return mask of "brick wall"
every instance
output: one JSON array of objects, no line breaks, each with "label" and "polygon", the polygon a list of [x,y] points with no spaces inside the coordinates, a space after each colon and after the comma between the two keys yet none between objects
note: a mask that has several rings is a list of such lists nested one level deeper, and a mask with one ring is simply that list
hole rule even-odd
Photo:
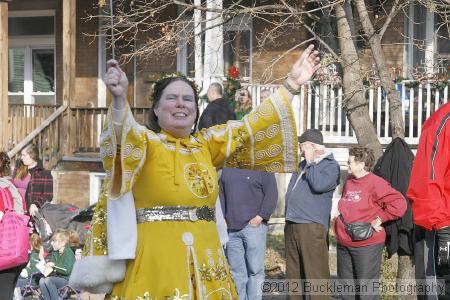
[{"label": "brick wall", "polygon": [[[260,83],[271,82],[280,78],[284,78],[289,71],[291,66],[299,56],[304,48],[304,46],[297,49],[287,54],[285,52],[289,49],[309,38],[309,35],[303,30],[296,28],[283,28],[284,32],[272,40],[264,45],[258,47],[256,38],[254,36],[253,63],[252,74],[253,82]],[[253,35],[259,39],[267,34],[265,30],[270,25],[263,21],[254,19],[253,24]],[[272,63],[279,58],[276,64]]]},{"label": "brick wall", "polygon": [[101,162],[91,161],[92,162],[72,161],[64,161],[59,163],[52,173],[54,180],[54,202],[59,204],[62,203],[67,203],[75,205],[79,207],[86,207],[89,205],[90,191],[90,172],[103,173],[104,171]]},{"label": "brick wall", "polygon": [[83,208],[89,206],[90,186],[90,180],[89,171],[51,171],[54,179],[54,194],[55,196],[53,202],[56,204],[71,204]]}]

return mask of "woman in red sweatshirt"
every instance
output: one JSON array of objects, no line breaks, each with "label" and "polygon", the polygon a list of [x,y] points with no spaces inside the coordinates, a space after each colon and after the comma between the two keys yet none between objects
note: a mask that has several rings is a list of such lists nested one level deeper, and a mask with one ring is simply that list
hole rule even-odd
[{"label": "woman in red sweatshirt", "polygon": [[[379,299],[379,291],[373,289],[372,281],[379,281],[382,253],[386,236],[382,223],[401,217],[406,209],[406,201],[401,193],[392,188],[388,182],[370,172],[375,162],[373,151],[365,147],[357,146],[349,149],[348,171],[349,175],[346,181],[338,207],[339,212],[346,223],[361,222],[371,223],[374,233],[369,239],[354,242],[346,231],[341,218],[337,218],[334,227],[337,240],[337,274],[342,283],[348,284],[361,290],[360,299]],[[342,295],[342,299],[354,299],[356,295]]]}]

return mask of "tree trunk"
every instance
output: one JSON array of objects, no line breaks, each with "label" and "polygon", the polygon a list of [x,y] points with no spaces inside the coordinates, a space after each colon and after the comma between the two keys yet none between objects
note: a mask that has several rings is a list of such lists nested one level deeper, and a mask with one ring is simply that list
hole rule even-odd
[{"label": "tree trunk", "polygon": [[378,33],[375,32],[373,25],[369,16],[367,10],[364,0],[353,0],[356,6],[362,26],[369,39],[369,43],[381,81],[381,85],[385,91],[387,99],[389,99],[389,109],[390,123],[392,131],[392,138],[399,137],[404,138],[405,136],[404,125],[402,113],[402,108],[400,100],[400,95],[391,79],[390,73],[389,73],[381,43],[381,38]]},{"label": "tree trunk", "polygon": [[372,149],[377,158],[382,155],[382,149],[373,125],[370,119],[368,107],[368,102],[365,98],[360,65],[356,49],[354,45],[349,23],[344,9],[342,5],[336,5],[335,9],[337,18],[338,38],[341,51],[341,56],[343,63],[343,88],[345,96],[345,103],[348,119],[355,132],[359,144]]},{"label": "tree trunk", "polygon": [[[415,278],[415,271],[413,263],[413,257],[407,256],[398,256],[398,263],[397,284],[401,284],[402,279],[403,280],[410,280]],[[397,300],[411,300],[416,299],[416,296],[410,295],[399,295]]]}]

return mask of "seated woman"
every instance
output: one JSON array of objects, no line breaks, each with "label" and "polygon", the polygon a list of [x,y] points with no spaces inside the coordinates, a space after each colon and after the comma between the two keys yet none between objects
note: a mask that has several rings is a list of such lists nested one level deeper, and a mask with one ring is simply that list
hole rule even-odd
[{"label": "seated woman", "polygon": [[53,235],[51,243],[54,250],[48,255],[48,261],[46,264],[46,269],[44,272],[45,277],[40,279],[39,284],[44,300],[58,300],[58,289],[63,287],[68,284],[68,280],[72,270],[75,259],[74,254],[69,244],[69,232],[66,230],[59,230]]}]

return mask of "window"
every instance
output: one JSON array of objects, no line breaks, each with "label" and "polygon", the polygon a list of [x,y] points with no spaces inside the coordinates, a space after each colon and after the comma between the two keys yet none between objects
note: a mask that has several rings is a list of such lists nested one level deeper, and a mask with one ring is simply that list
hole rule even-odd
[{"label": "window", "polygon": [[40,17],[13,17],[8,19],[8,31],[9,37],[20,36],[31,36],[54,35],[54,25],[55,21],[54,16],[42,16]]},{"label": "window", "polygon": [[19,12],[11,12],[8,20],[9,24],[9,43],[10,41],[8,72],[9,76],[8,83],[8,91],[10,104],[41,104],[46,105],[55,104],[55,38],[54,34],[55,30],[55,19],[53,11],[21,11]]},{"label": "window", "polygon": [[409,11],[409,18],[405,19],[408,35],[406,41],[408,44],[406,48],[407,54],[407,63],[409,71],[418,66],[425,71],[427,69],[437,71],[437,69],[448,63],[450,52],[449,27],[443,21],[442,12],[436,13],[431,12],[424,6],[416,2],[410,4]]},{"label": "window", "polygon": [[11,48],[9,49],[8,80],[8,85],[9,99],[10,103],[19,104],[40,104],[47,105],[55,103],[55,49],[46,47],[38,48],[29,47]]},{"label": "window", "polygon": [[251,30],[235,30],[227,30],[224,34],[224,68],[226,71],[230,67],[234,66],[240,69],[241,78],[242,77],[247,80],[251,78],[251,64],[250,66],[251,58]]},{"label": "window", "polygon": [[91,172],[90,175],[90,198],[89,205],[95,204],[98,200],[100,195],[102,186],[104,181],[106,177],[106,174],[104,173]]},{"label": "window", "polygon": [[8,84],[9,98],[10,102],[16,104],[20,104],[24,103],[24,75],[25,49],[21,48],[16,49],[9,49],[8,79]]},{"label": "window", "polygon": [[[449,26],[440,14],[436,14],[435,17],[435,22],[434,27],[435,25],[436,39],[437,50],[436,52],[440,55],[446,56],[448,60],[450,56],[450,30]],[[446,17],[450,19],[450,14]]]}]

